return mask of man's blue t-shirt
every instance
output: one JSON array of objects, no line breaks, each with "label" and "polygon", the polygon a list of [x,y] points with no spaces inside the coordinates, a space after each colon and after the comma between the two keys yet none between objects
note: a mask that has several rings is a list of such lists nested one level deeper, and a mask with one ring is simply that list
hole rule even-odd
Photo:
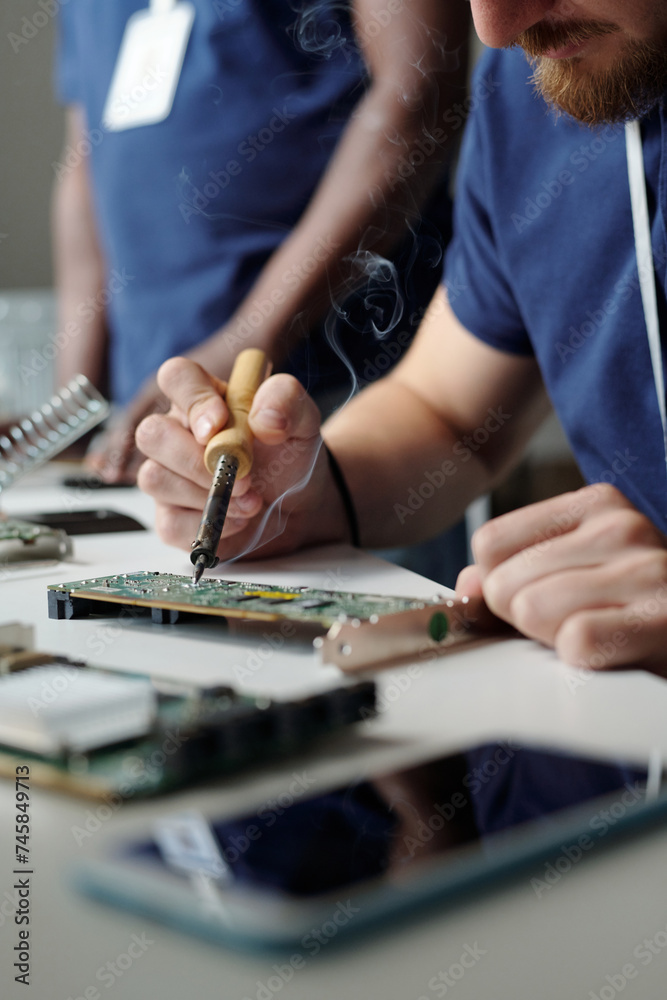
[{"label": "man's blue t-shirt", "polygon": [[[451,305],[460,323],[481,340],[502,351],[536,357],[548,392],[588,482],[610,481],[663,531],[667,531],[667,482],[661,422],[650,359],[635,250],[623,126],[589,129],[564,116],[556,117],[532,88],[530,67],[521,51],[492,52],[482,58],[473,87],[475,98],[462,149],[455,207],[455,234],[446,260],[446,282]],[[642,130],[661,324],[667,330],[665,299],[667,244],[665,228],[667,139],[663,107],[642,122]]]},{"label": "man's blue t-shirt", "polygon": [[[90,159],[95,216],[110,283],[105,310],[110,328],[111,393],[118,403],[125,403],[167,356],[185,352],[220,329],[249,291],[268,258],[298,221],[322,175],[352,111],[368,84],[368,75],[355,41],[347,5],[330,0],[301,6],[285,0],[192,0],[196,14],[171,112],[164,122],[117,132],[105,131],[100,122],[127,20],[146,5],[148,0],[69,0],[60,7],[57,82],[62,101],[84,106],[92,148]],[[404,300],[404,316],[427,303],[440,277],[442,248],[448,226],[446,197],[439,196],[428,209],[421,232],[394,255],[401,273],[399,293]],[[396,313],[393,277],[379,269],[380,286],[364,298],[379,310],[351,306],[348,348],[359,371],[383,352],[371,329]],[[341,378],[335,353],[323,354],[323,336],[291,366],[306,380],[313,372]],[[286,292],[304,277],[292,271],[282,276]],[[257,322],[272,304],[257,302]],[[326,232],[319,253],[331,253]],[[355,326],[364,325],[371,337],[359,337]],[[398,337],[407,325],[403,321],[388,338]]]}]

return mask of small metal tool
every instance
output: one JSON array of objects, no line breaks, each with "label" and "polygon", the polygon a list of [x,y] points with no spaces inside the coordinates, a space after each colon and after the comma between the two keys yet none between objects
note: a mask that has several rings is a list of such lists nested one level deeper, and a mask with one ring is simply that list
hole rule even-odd
[{"label": "small metal tool", "polygon": [[248,417],[256,391],[268,372],[268,361],[264,352],[258,349],[246,349],[237,355],[227,387],[225,398],[229,413],[227,425],[208,442],[204,458],[207,469],[214,476],[204,510],[197,537],[193,543],[190,557],[194,567],[192,582],[198,584],[205,569],[214,568],[219,561],[216,553],[223,529],[234,484],[237,476],[243,477],[249,472],[252,465],[252,436],[248,423]]},{"label": "small metal tool", "polygon": [[109,404],[84,375],[78,374],[42,407],[10,428],[6,434],[0,434],[0,492],[6,489],[25,474],[36,469],[73,443],[103,420],[109,413]]}]

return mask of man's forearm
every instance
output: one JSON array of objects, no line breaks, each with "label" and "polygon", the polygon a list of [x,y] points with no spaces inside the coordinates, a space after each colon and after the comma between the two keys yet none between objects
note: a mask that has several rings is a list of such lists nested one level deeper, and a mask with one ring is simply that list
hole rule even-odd
[{"label": "man's forearm", "polygon": [[[57,375],[59,384],[66,382],[75,374],[81,372],[98,385],[104,374],[105,330],[104,310],[101,293],[104,285],[104,269],[94,224],[90,195],[87,164],[82,160],[77,166],[55,182],[52,199],[52,224],[55,280],[58,299],[58,329],[62,336],[62,343],[57,358]],[[68,113],[68,137],[74,145],[82,125],[79,112],[70,109]]]},{"label": "man's forearm", "polygon": [[421,541],[456,523],[471,501],[489,488],[495,475],[479,454],[474,452],[407,387],[389,377],[368,388],[326,423],[322,433],[341,466],[356,509],[363,547],[384,547]]},{"label": "man's forearm", "polygon": [[[256,345],[267,350],[278,363],[300,336],[305,335],[329,310],[333,298],[344,298],[362,275],[350,259],[360,250],[384,254],[405,235],[442,176],[453,134],[445,111],[462,98],[465,88],[467,21],[464,3],[451,3],[453,12],[445,39],[422,28],[430,48],[419,66],[413,64],[408,51],[399,62],[394,53],[386,66],[376,52],[377,65],[369,67],[374,82],[354,112],[326,172],[301,220],[268,262],[250,292],[223,331],[225,335],[215,347],[227,368],[240,348]],[[247,315],[253,311],[265,314],[261,327],[248,334]],[[211,352],[206,348],[191,355],[210,364]]]},{"label": "man's forearm", "polygon": [[357,509],[362,545],[379,546],[420,541],[456,522],[472,499],[496,485],[522,454],[524,447],[550,409],[533,359],[503,354],[482,343],[459,324],[440,289],[435,296],[413,344],[396,369],[378,383],[369,386],[324,425],[323,434],[340,464]]}]

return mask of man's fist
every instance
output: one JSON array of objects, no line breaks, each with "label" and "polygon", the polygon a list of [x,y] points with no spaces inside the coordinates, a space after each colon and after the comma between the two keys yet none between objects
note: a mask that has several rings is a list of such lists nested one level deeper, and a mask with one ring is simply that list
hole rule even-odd
[{"label": "man's fist", "polygon": [[528,636],[554,647],[563,661],[583,667],[602,668],[631,664],[667,674],[667,540],[616,488],[606,484],[595,484],[513,512],[488,522],[475,533],[472,545],[476,563],[459,574],[457,594],[482,594],[491,610]]},{"label": "man's fist", "polygon": [[[332,482],[320,434],[320,416],[317,407],[300,384],[290,375],[276,375],[264,382],[257,391],[248,421],[254,437],[254,463],[250,474],[235,483],[218,554],[222,560],[251,554],[264,556],[311,544],[344,540],[346,530],[344,514],[336,488]],[[173,358],[163,364],[158,373],[158,385],[172,405],[167,415],[151,414],[137,428],[137,446],[147,459],[139,470],[138,485],[156,500],[156,529],[165,543],[189,550],[196,535],[212,479],[202,460],[208,439],[224,427],[229,415],[223,399],[225,384],[186,358]]]}]

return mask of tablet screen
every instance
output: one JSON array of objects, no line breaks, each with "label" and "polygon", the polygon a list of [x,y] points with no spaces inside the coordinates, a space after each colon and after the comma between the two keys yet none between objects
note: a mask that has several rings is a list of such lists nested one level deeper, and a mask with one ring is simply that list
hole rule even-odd
[{"label": "tablet screen", "polygon": [[[516,830],[548,836],[552,827],[557,837],[563,812],[590,803],[592,808],[578,817],[578,852],[585,853],[647,799],[648,769],[520,746],[512,741],[500,741],[402,770],[372,776],[320,793],[308,786],[308,772],[296,772],[289,791],[266,801],[255,812],[210,823],[224,869],[225,883],[300,897],[317,896],[379,878],[399,881],[409,877],[419,864],[438,856],[455,864],[457,856],[489,855],[509,844]],[[132,847],[133,857],[160,863],[160,849],[155,842]]]}]

